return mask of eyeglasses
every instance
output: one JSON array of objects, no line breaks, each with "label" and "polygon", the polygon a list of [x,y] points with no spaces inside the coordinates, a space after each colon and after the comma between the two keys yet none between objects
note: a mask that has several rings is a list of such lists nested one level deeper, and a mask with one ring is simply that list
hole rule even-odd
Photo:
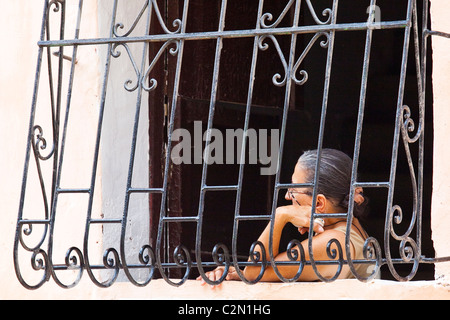
[{"label": "eyeglasses", "polygon": [[310,196],[312,196],[312,193],[309,191],[296,191],[295,189],[291,188],[290,187],[287,191],[292,199],[293,199],[300,207],[301,205],[295,197],[294,194],[304,194]]}]

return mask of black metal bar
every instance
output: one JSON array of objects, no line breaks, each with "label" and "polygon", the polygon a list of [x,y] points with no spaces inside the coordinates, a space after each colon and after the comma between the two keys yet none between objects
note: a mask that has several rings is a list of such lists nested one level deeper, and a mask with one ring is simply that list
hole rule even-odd
[{"label": "black metal bar", "polygon": [[[371,24],[366,22],[362,23],[350,23],[312,26],[303,26],[284,28],[241,30],[217,31],[197,33],[188,33],[168,34],[152,35],[136,37],[123,37],[107,38],[62,40],[48,41],[40,41],[36,44],[41,47],[56,47],[80,45],[97,45],[113,43],[114,44],[142,42],[164,42],[172,40],[207,40],[220,38],[239,38],[260,36],[267,35],[281,35],[298,34],[315,33],[333,31],[364,31],[370,28],[376,28]],[[406,20],[400,20],[398,21],[380,22],[376,27],[380,29],[387,29],[406,28],[411,24]]]}]

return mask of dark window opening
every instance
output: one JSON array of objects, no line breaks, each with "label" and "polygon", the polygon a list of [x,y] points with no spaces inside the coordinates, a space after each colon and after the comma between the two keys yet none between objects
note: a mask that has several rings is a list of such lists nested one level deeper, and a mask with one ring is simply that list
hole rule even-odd
[{"label": "dark window opening", "polygon": [[[373,36],[359,167],[360,181],[387,181],[389,176],[403,45],[404,29],[375,30]],[[340,149],[351,156],[353,152],[364,54],[365,31],[336,33],[324,142],[323,146]],[[302,151],[316,148],[323,95],[327,52],[320,44],[321,37],[311,48],[300,67],[309,74],[306,84],[293,86],[289,108],[281,183],[289,183],[292,170]],[[223,131],[243,127],[252,55],[253,38],[223,39],[217,94],[217,102],[213,127]],[[216,40],[186,41],[181,76],[180,95],[176,118],[176,127],[186,128],[193,134],[193,121],[202,121],[204,131],[208,119]],[[283,66],[273,44],[268,39],[269,49],[258,53],[250,123],[250,128],[280,128],[285,88],[273,85],[272,76],[283,73]],[[202,248],[205,260],[211,260],[211,249],[219,242],[230,248],[233,229],[234,206],[236,199],[236,191],[206,193]],[[202,165],[179,165],[172,173],[168,208],[174,216],[195,215],[198,210]],[[245,214],[270,214],[273,195],[273,177],[259,176],[259,165],[246,165],[240,213]],[[433,257],[434,253],[431,239],[430,218],[432,163],[432,111],[430,66],[428,66],[427,85],[423,211],[422,255]],[[211,1],[206,5],[200,1],[190,1],[188,32],[200,32],[217,30],[220,12],[220,1]],[[370,199],[370,218],[365,223],[368,233],[378,239],[383,246],[387,190],[375,188],[364,190]],[[238,30],[253,29],[258,6],[257,2],[240,2],[230,1],[227,6],[226,30]],[[410,176],[403,148],[400,143],[394,203],[403,207],[404,221],[409,221],[408,213],[412,212]],[[166,252],[172,252],[179,243],[195,249],[196,223],[171,223],[168,232],[172,245]],[[367,19],[368,2],[340,1],[337,23],[356,23]],[[267,221],[249,221],[239,226],[239,256],[246,257],[251,243],[256,240]],[[239,165],[210,165],[208,171],[207,185],[236,184]],[[411,40],[404,103],[418,109],[416,69],[413,44]],[[406,15],[407,2],[395,5],[388,1],[377,1],[383,21],[403,20]],[[434,279],[433,264],[422,264],[414,280]],[[285,2],[265,2],[264,10],[277,18],[284,8]],[[297,39],[297,55],[306,48],[314,34],[298,34]],[[176,58],[168,55],[167,65],[169,101]],[[290,240],[301,237],[295,228],[286,228],[281,246],[285,248]],[[288,58],[290,36],[276,36],[282,51]],[[314,19],[305,8],[301,13],[299,25],[314,25]],[[168,22],[182,15],[182,7],[168,7]],[[331,1],[314,1],[316,12],[321,12],[331,6]],[[278,27],[287,27],[292,25],[292,12],[284,18]],[[381,268],[381,278],[393,279],[386,265]],[[158,106],[159,94],[154,94],[150,100],[150,106]],[[160,152],[153,155],[155,162],[154,175],[160,172],[157,158]],[[408,275],[411,265],[398,266],[399,274],[403,268]],[[392,242],[391,252],[398,252],[398,243]],[[154,216],[159,216],[159,203],[157,199]],[[285,203],[284,196],[279,195],[279,205]],[[412,154],[417,154],[417,147],[412,144]],[[149,122],[155,123],[155,113]],[[431,64],[430,49],[427,61]],[[197,277],[194,269],[192,277]],[[162,132],[156,139],[164,136]]]}]

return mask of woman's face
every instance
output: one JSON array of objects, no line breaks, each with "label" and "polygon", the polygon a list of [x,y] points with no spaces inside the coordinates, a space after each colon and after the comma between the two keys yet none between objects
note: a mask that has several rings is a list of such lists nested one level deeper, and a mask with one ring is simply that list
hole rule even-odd
[{"label": "woman's face", "polygon": [[[285,199],[292,201],[293,206],[312,206],[312,199],[311,192],[309,192],[308,188],[289,188],[285,195]],[[291,179],[292,183],[306,183],[306,171],[298,164],[297,164],[292,175]]]}]

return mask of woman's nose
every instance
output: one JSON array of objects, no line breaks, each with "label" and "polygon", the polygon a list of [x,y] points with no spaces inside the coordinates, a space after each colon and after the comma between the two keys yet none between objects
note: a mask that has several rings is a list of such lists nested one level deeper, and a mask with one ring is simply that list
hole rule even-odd
[{"label": "woman's nose", "polygon": [[288,190],[285,195],[285,199],[288,200],[292,200],[291,197],[290,193],[289,192]]}]

